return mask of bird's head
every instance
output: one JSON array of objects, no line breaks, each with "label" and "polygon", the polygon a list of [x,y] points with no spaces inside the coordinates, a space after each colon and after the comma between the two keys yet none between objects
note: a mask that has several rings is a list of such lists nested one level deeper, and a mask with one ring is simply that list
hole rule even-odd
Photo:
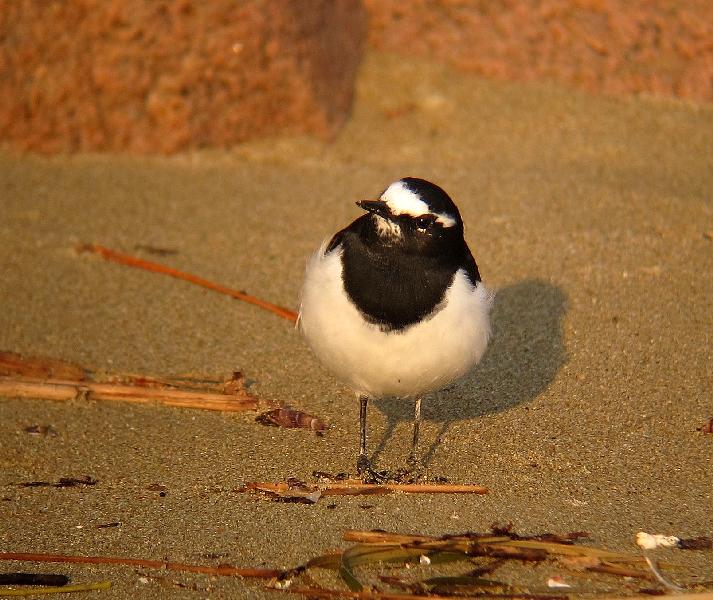
[{"label": "bird's head", "polygon": [[449,247],[463,242],[463,223],[458,209],[445,191],[438,186],[423,179],[408,177],[392,183],[380,196],[377,200],[360,200],[356,204],[371,214],[375,234],[380,242],[392,246],[399,246],[404,252],[431,255],[441,254]]}]

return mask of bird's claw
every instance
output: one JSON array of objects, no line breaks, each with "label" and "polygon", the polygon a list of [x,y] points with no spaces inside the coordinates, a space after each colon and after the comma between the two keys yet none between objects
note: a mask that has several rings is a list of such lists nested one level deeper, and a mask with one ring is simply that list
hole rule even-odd
[{"label": "bird's claw", "polygon": [[423,474],[422,465],[413,457],[409,460],[407,468],[401,468],[395,471],[379,471],[374,468],[367,456],[360,455],[357,462],[357,471],[364,483],[374,483],[378,484],[391,482],[398,483],[415,483],[423,478]]},{"label": "bird's claw", "polygon": [[410,467],[398,469],[394,474],[393,481],[400,483],[414,484],[426,479],[420,465],[413,466],[409,465]]},{"label": "bird's claw", "polygon": [[386,471],[379,471],[375,469],[366,455],[360,455],[357,462],[357,471],[364,483],[384,483],[392,480],[392,477],[390,473]]}]

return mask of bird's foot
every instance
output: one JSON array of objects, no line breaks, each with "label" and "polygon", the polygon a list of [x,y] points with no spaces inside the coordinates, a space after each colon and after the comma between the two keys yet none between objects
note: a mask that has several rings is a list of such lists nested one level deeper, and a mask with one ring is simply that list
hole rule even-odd
[{"label": "bird's foot", "polygon": [[416,483],[426,479],[425,472],[421,463],[412,457],[409,461],[407,468],[400,468],[395,471],[380,471],[375,469],[366,455],[360,455],[357,462],[357,470],[360,477],[365,483]]},{"label": "bird's foot", "polygon": [[379,471],[374,468],[369,458],[365,455],[359,455],[357,463],[357,471],[364,483],[385,483],[389,481],[393,481],[392,474],[387,471]]},{"label": "bird's foot", "polygon": [[402,483],[417,483],[427,479],[425,471],[422,464],[413,456],[408,459],[407,467],[398,469],[394,474],[393,480]]}]

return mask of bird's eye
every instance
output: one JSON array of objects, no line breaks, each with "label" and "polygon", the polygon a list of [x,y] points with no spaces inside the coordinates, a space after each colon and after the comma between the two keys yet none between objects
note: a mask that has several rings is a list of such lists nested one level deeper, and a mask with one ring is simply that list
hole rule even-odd
[{"label": "bird's eye", "polygon": [[424,215],[416,218],[416,226],[419,230],[424,231],[428,230],[431,226],[435,220],[433,215]]}]

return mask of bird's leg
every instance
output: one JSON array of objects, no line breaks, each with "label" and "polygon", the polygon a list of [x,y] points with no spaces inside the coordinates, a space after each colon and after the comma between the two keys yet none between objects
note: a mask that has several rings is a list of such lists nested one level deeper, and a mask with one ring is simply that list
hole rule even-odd
[{"label": "bird's leg", "polygon": [[357,464],[357,471],[364,481],[368,483],[376,483],[388,480],[388,475],[375,470],[367,455],[366,449],[367,417],[368,397],[364,395],[359,396],[360,404],[360,446]]},{"label": "bird's leg", "polygon": [[417,454],[421,421],[421,408],[422,398],[417,398],[415,402],[413,433],[412,444],[406,468],[398,469],[394,475],[394,481],[413,483],[419,480],[422,476],[422,466],[418,458],[418,452]]},{"label": "bird's leg", "polygon": [[417,398],[415,402],[414,417],[413,434],[411,451],[408,460],[407,469],[400,469],[398,475],[398,479],[402,481],[416,481],[422,476],[422,466],[417,455],[421,421],[421,408],[422,398]]},{"label": "bird's leg", "polygon": [[408,462],[408,465],[411,470],[416,471],[420,466],[417,455],[417,451],[419,439],[421,419],[421,404],[422,400],[420,397],[415,400],[414,418],[413,433],[412,446]]},{"label": "bird's leg", "polygon": [[362,457],[366,458],[367,416],[368,400],[367,396],[362,395],[359,399],[360,401],[360,445],[359,454],[360,460]]}]

